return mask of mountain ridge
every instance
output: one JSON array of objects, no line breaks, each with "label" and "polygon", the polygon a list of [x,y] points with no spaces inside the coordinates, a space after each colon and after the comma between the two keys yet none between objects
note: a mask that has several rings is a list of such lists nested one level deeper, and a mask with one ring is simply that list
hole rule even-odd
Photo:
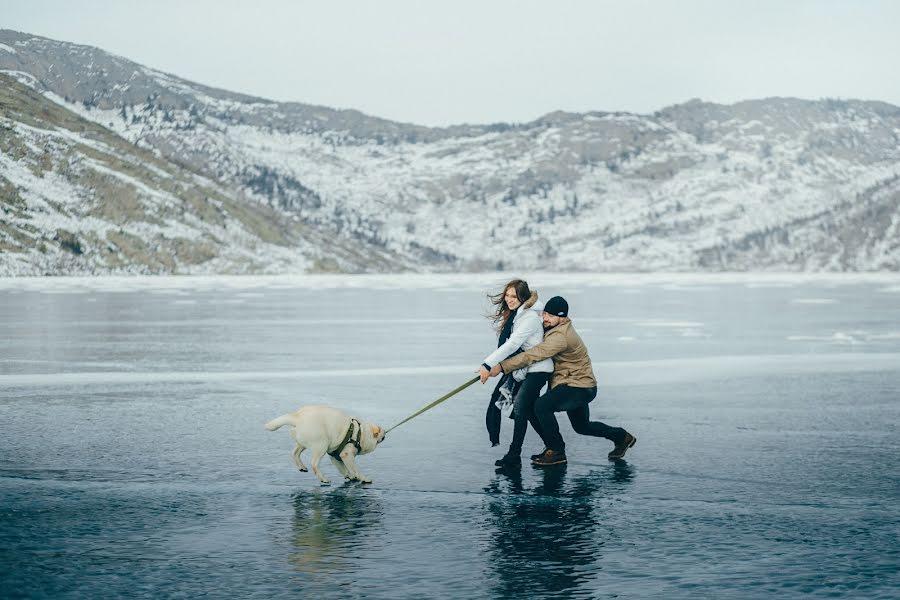
[{"label": "mountain ridge", "polygon": [[[299,223],[362,257],[353,263],[329,262],[337,270],[475,270],[547,268],[561,270],[897,270],[900,266],[900,182],[900,108],[880,101],[778,98],[748,100],[728,105],[691,100],[645,115],[621,112],[552,112],[529,122],[432,128],[389,121],[355,111],[271,101],[192,83],[96,49],[0,30],[0,60],[0,70],[64,109],[186,171],[214,182],[245,206],[265,207],[280,219]],[[319,262],[330,253],[327,246],[317,249]],[[304,268],[301,261],[271,268]],[[372,251],[380,258],[369,263],[364,257]],[[260,256],[254,268],[267,268]]]}]

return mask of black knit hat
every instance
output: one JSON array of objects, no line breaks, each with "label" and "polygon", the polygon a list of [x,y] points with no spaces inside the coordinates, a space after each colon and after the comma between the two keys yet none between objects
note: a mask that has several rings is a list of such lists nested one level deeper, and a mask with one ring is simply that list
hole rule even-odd
[{"label": "black knit hat", "polygon": [[559,296],[554,296],[548,300],[544,307],[544,311],[555,316],[567,317],[569,308],[566,300]]}]

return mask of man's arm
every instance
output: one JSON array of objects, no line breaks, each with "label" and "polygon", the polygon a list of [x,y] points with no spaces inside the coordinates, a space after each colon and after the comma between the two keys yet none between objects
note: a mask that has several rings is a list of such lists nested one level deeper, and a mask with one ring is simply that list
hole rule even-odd
[{"label": "man's arm", "polygon": [[560,331],[551,331],[544,339],[541,343],[528,350],[507,359],[501,362],[500,366],[503,372],[507,373],[534,363],[554,356],[565,350],[567,344],[564,333]]}]

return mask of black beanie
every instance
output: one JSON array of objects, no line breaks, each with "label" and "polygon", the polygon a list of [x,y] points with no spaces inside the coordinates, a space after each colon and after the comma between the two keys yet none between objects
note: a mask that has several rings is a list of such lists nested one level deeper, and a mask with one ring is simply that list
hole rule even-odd
[{"label": "black beanie", "polygon": [[566,300],[559,296],[554,296],[548,300],[544,307],[544,311],[555,316],[567,317],[569,308]]}]

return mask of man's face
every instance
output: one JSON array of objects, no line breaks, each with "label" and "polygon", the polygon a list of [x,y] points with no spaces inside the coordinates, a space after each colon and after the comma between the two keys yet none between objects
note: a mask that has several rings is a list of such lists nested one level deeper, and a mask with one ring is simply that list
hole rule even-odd
[{"label": "man's face", "polygon": [[544,311],[542,317],[543,315],[543,324],[545,329],[551,328],[556,326],[560,324],[561,317],[554,315]]}]

